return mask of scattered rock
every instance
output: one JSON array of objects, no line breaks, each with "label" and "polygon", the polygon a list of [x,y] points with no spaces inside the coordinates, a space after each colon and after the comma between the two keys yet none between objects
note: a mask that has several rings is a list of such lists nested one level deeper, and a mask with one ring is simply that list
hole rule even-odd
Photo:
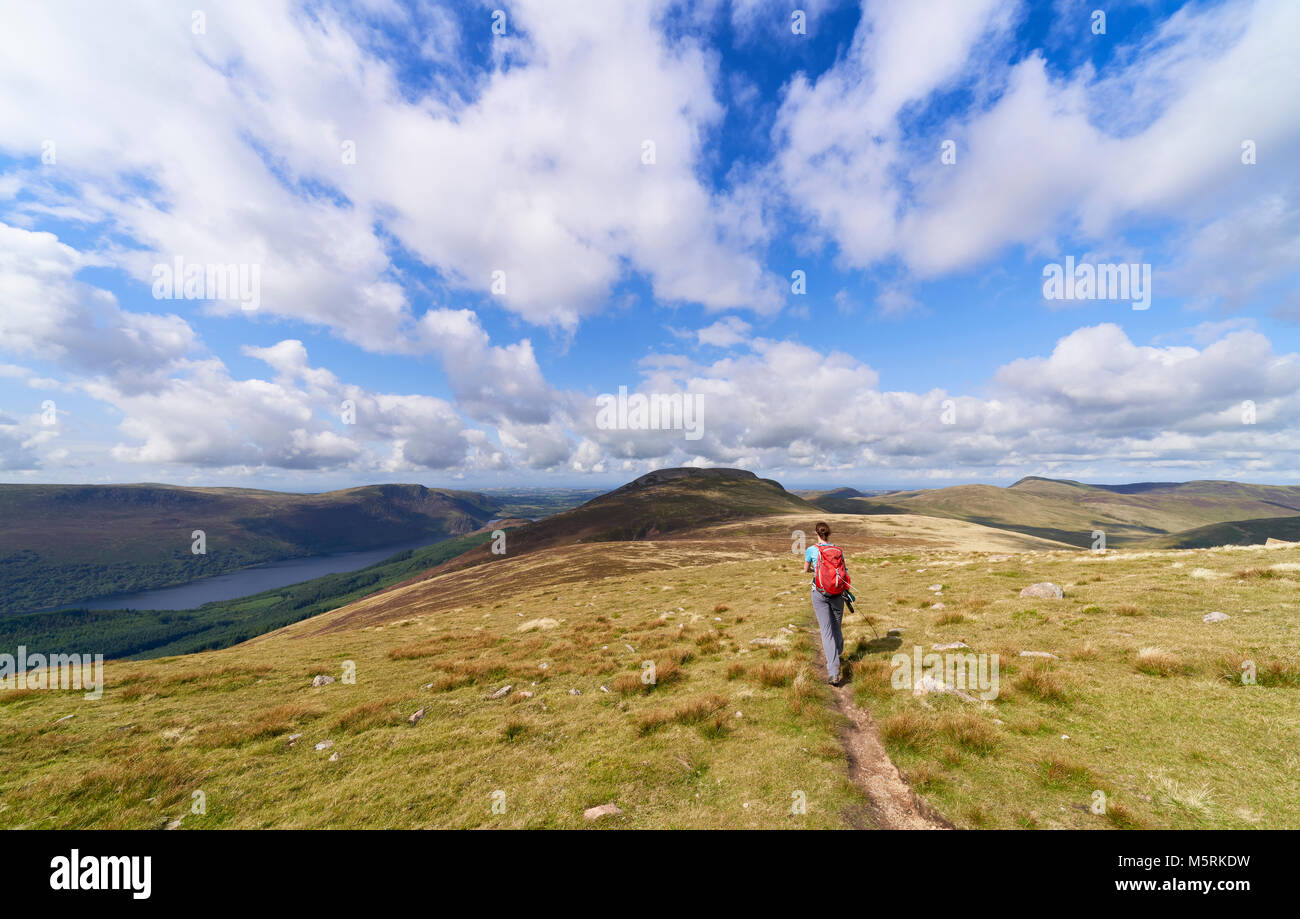
[{"label": "scattered rock", "polygon": [[574,688],[569,690],[568,694],[571,696],[581,696],[582,694],[581,690]]},{"label": "scattered rock", "polygon": [[518,694],[519,698],[525,700],[533,697],[534,693],[530,691],[526,690],[521,690]]},{"label": "scattered rock", "polygon": [[329,762],[336,762],[340,760],[340,755],[338,752],[334,752],[329,758]]},{"label": "scattered rock", "polygon": [[584,819],[590,821],[598,820],[604,817],[617,815],[622,813],[621,809],[612,803],[602,805],[586,809],[583,814]]},{"label": "scattered rock", "polygon": [[1050,582],[1040,582],[1020,590],[1019,597],[1024,598],[1063,599],[1063,590],[1060,586]]},{"label": "scattered rock", "polygon": [[938,644],[934,644],[931,649],[934,651],[945,651],[966,648],[970,648],[966,643],[959,641],[955,642]]},{"label": "scattered rock", "polygon": [[312,687],[319,687],[336,682],[335,678],[331,676],[321,674],[314,677],[312,683]]},{"label": "scattered rock", "polygon": [[942,591],[942,584],[933,584],[928,587],[927,590],[938,593]]},{"label": "scattered rock", "polygon": [[1201,619],[1205,623],[1211,623],[1225,621],[1231,618],[1229,615],[1216,611],[1206,615]]},{"label": "scattered rock", "polygon": [[425,716],[426,710],[425,708],[421,708],[410,716],[409,723],[413,725],[417,723]]},{"label": "scattered rock", "polygon": [[506,685],[497,690],[489,695],[487,698],[491,700],[501,699],[511,691],[513,685]]},{"label": "scattered rock", "polygon": [[289,736],[287,740],[287,746],[291,747],[295,745],[296,743],[303,735],[302,733],[297,733]]},{"label": "scattered rock", "polygon": [[600,688],[602,692],[606,693],[610,693],[611,691],[607,686],[603,685]]},{"label": "scattered rock", "polygon": [[946,604],[940,601],[941,602],[935,602],[931,607],[932,611],[933,610],[941,611],[946,609]]},{"label": "scattered rock", "polygon": [[1018,656],[1022,657],[1041,658],[1047,659],[1059,660],[1059,657],[1049,652],[1033,651],[1021,651]]},{"label": "scattered rock", "polygon": [[322,751],[333,746],[334,742],[328,739],[317,743],[314,748],[317,751]]}]

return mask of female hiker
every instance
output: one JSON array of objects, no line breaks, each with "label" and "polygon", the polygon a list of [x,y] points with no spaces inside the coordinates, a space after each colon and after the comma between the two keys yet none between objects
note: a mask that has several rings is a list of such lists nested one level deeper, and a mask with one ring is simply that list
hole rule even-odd
[{"label": "female hiker", "polygon": [[811,597],[813,610],[819,625],[826,662],[828,682],[836,686],[842,685],[841,658],[843,651],[842,623],[845,595],[850,586],[850,579],[847,572],[842,551],[837,547],[829,543],[830,529],[826,523],[818,522],[815,528],[819,543],[808,547],[805,553],[805,573],[813,573]]}]

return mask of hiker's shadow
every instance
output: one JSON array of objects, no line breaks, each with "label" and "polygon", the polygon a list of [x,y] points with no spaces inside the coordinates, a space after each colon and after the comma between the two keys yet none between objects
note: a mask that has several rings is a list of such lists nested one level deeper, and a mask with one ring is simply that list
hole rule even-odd
[{"label": "hiker's shadow", "polygon": [[855,648],[846,658],[851,661],[856,662],[861,660],[869,654],[894,651],[902,646],[902,635],[889,634],[876,637],[869,641],[859,639]]}]

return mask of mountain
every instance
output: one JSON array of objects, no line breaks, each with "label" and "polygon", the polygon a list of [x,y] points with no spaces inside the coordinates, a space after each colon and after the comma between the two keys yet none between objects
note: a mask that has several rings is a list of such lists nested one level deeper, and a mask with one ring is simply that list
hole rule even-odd
[{"label": "mountain", "polygon": [[1123,485],[1098,485],[1030,476],[1008,487],[969,485],[930,490],[904,491],[866,498],[832,498],[816,501],[819,507],[834,513],[889,514],[907,513],[954,518],[1053,539],[1083,547],[1092,546],[1094,530],[1105,532],[1108,546],[1130,545],[1146,540],[1161,539],[1180,532],[1225,523],[1300,515],[1300,487],[1259,485],[1227,481],[1195,481],[1183,483],[1139,483]]},{"label": "mountain", "polygon": [[[196,488],[151,484],[125,485],[0,485],[0,614],[73,603],[86,598],[180,584],[202,577],[276,560],[370,549],[427,538],[431,540],[470,533],[498,514],[495,502],[481,495],[402,484],[373,485],[317,494],[297,494],[237,488]],[[204,531],[206,554],[192,553],[195,530]]]},{"label": "mountain", "polygon": [[[647,540],[680,531],[737,519],[785,514],[820,514],[819,507],[785,490],[778,482],[741,469],[681,467],[653,471],[578,507],[510,531],[507,538],[507,554],[513,556],[565,544]],[[483,563],[495,559],[489,544],[468,552],[425,574],[427,576]]]}]

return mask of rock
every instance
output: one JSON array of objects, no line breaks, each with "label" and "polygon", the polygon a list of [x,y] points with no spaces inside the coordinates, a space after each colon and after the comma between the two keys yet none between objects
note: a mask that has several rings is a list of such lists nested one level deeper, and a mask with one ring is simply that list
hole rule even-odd
[{"label": "rock", "polygon": [[329,762],[336,762],[340,760],[340,755],[338,752],[334,752],[329,758]]},{"label": "rock", "polygon": [[913,688],[913,696],[922,696],[934,693],[943,693],[948,691],[946,684],[932,675],[927,673],[922,676],[915,684]]},{"label": "rock", "polygon": [[303,735],[302,733],[297,733],[289,736],[287,742],[287,746],[291,747],[295,745],[296,743]]},{"label": "rock", "polygon": [[410,716],[409,721],[412,725],[416,724],[425,716],[426,710],[425,708],[421,708]]},{"label": "rock", "polygon": [[512,685],[506,685],[487,696],[488,699],[493,700],[500,699],[506,696],[512,690]]},{"label": "rock", "polygon": [[569,690],[568,694],[571,696],[581,696],[582,694],[581,690],[574,688]]},{"label": "rock", "polygon": [[1266,539],[1264,546],[1284,546],[1293,545],[1294,543],[1270,537]]},{"label": "rock", "polygon": [[1020,657],[1040,658],[1056,660],[1059,660],[1059,657],[1049,652],[1033,651],[1022,651],[1018,653]]},{"label": "rock", "polygon": [[611,691],[607,686],[603,685],[600,688],[601,691],[605,693],[610,693]]},{"label": "rock", "polygon": [[322,751],[333,746],[334,742],[328,739],[317,743],[314,748],[317,751]]},{"label": "rock", "polygon": [[934,610],[941,611],[946,609],[946,605],[942,601],[933,603],[930,609]]},{"label": "rock", "polygon": [[933,584],[928,587],[927,590],[938,593],[942,591],[942,584]]},{"label": "rock", "polygon": [[533,697],[534,693],[530,691],[525,690],[521,690],[518,694],[521,699],[525,700]]},{"label": "rock", "polygon": [[584,819],[590,821],[594,821],[604,817],[617,815],[623,813],[613,802],[602,805],[586,809],[583,814]]},{"label": "rock", "polygon": [[1021,590],[1019,596],[1024,598],[1063,599],[1063,590],[1060,586],[1050,582],[1041,582],[1029,586]]},{"label": "rock", "polygon": [[336,682],[336,678],[323,674],[314,676],[312,683],[312,687],[319,687]]},{"label": "rock", "polygon": [[970,648],[966,643],[959,641],[949,643],[937,644],[932,646],[932,651],[945,651],[966,648]]},{"label": "rock", "polygon": [[1205,623],[1210,623],[1226,621],[1231,617],[1221,612],[1215,611],[1206,615],[1201,619]]},{"label": "rock", "polygon": [[179,829],[183,821],[183,817],[170,821],[166,826],[166,830],[174,830]]}]

